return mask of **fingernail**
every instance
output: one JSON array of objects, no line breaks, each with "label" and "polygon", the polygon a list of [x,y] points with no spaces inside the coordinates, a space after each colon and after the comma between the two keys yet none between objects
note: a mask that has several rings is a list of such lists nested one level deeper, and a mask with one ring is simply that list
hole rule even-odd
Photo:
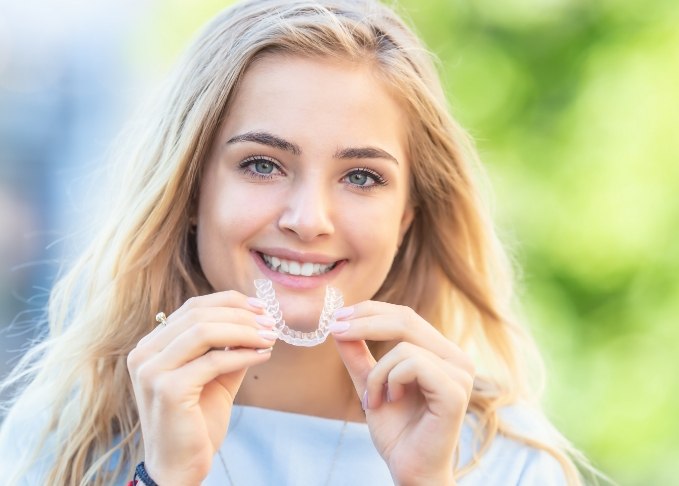
[{"label": "fingernail", "polygon": [[267,315],[256,315],[255,317],[255,321],[261,326],[268,328],[272,328],[276,323],[275,319]]},{"label": "fingernail", "polygon": [[273,349],[273,347],[269,347],[267,348],[260,348],[256,349],[256,351],[258,354],[262,354],[271,353]]},{"label": "fingernail", "polygon": [[336,319],[340,319],[348,317],[354,313],[354,308],[355,307],[352,306],[348,307],[344,307],[339,309],[334,312],[333,317]]},{"label": "fingernail", "polygon": [[361,402],[362,409],[364,410],[364,411],[368,409],[368,393],[367,388],[364,392]]},{"label": "fingernail", "polygon": [[333,323],[329,324],[328,329],[331,333],[336,334],[341,333],[347,331],[350,327],[350,323],[348,322],[331,322]]},{"label": "fingernail", "polygon": [[275,332],[271,330],[259,330],[258,333],[262,338],[269,340],[276,340],[278,336],[277,336],[276,332]]},{"label": "fingernail", "polygon": [[258,298],[252,297],[248,297],[247,299],[247,303],[251,306],[255,308],[264,309],[266,308],[266,302]]}]

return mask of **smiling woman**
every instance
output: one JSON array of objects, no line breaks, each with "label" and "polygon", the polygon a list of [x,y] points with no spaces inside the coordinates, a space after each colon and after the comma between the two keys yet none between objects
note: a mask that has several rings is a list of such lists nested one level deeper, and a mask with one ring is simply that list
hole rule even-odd
[{"label": "smiling woman", "polygon": [[[306,1],[252,0],[226,10],[205,28],[185,57],[143,136],[129,154],[130,172],[106,229],[54,291],[50,308],[51,336],[31,353],[12,379],[32,378],[5,421],[0,438],[0,462],[10,484],[113,484],[133,476],[134,484],[411,484],[578,484],[577,454],[543,416],[528,369],[535,369],[534,344],[513,316],[510,271],[470,174],[478,169],[470,141],[449,115],[433,65],[419,41],[391,10],[373,1],[339,0]],[[276,339],[282,313],[291,332],[313,333],[320,315],[332,338],[312,347],[297,347]]]}]

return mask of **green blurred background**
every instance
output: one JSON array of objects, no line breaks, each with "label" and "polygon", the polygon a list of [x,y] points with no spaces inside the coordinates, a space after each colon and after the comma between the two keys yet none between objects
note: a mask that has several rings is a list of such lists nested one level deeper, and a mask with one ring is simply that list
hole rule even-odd
[{"label": "green blurred background", "polygon": [[[430,1],[402,0],[397,7],[411,22],[441,62],[441,71],[454,114],[474,137],[492,181],[496,218],[503,238],[521,268],[518,287],[528,320],[543,350],[548,369],[547,410],[554,422],[597,466],[622,485],[678,485],[679,443],[679,236],[679,131],[679,4],[674,0],[504,0],[442,0]],[[168,66],[201,24],[224,6],[223,2],[207,1],[188,9],[183,1],[165,2],[153,32],[139,31],[140,43],[147,46],[134,54],[142,63],[153,61],[161,70]]]},{"label": "green blurred background", "polygon": [[[679,3],[675,0],[401,0],[397,9],[408,17],[437,57],[454,114],[474,137],[493,184],[495,214],[501,234],[521,270],[518,289],[530,325],[541,346],[548,366],[547,411],[555,423],[599,468],[623,485],[679,485],[675,475],[679,461],[679,358],[679,196],[679,142]],[[81,32],[80,39],[105,40],[106,36],[123,38],[125,52],[120,66],[150,88],[161,79],[198,28],[230,2],[222,0],[144,0],[136,4],[115,3],[117,15],[93,14],[94,3],[62,2],[72,8],[73,28],[53,21],[55,32]],[[77,107],[59,111],[86,128],[99,113],[111,113],[100,91],[86,91],[105,82],[113,93],[119,81],[109,73],[82,84],[70,82],[70,93],[79,95]],[[93,48],[60,82],[111,56],[110,51]],[[7,74],[1,79],[4,91],[34,103],[37,98],[21,77],[10,88]],[[63,174],[59,161],[35,165],[34,174]],[[15,49],[18,61],[36,59],[33,78],[45,79],[38,68],[47,63]],[[12,317],[18,300],[3,290],[4,315]],[[19,191],[18,196],[39,198],[50,192],[44,186],[30,184],[35,194]],[[65,123],[45,118],[44,140]],[[104,153],[112,138],[104,135],[90,153]],[[87,47],[87,43],[79,39],[60,52],[76,53]],[[17,246],[24,250],[28,230],[17,229]],[[38,32],[47,30],[33,23],[37,17],[31,9],[24,16]],[[0,45],[0,69],[13,51]],[[14,265],[10,277],[16,281],[26,266]],[[6,13],[20,4],[1,0]],[[34,132],[24,144],[39,148]],[[44,4],[44,22],[55,18]],[[18,255],[17,262],[36,257]],[[63,199],[62,190],[54,190],[55,197]],[[134,22],[126,15],[134,9]],[[55,138],[68,142],[70,135]],[[4,167],[19,166],[10,160]]]},{"label": "green blurred background", "polygon": [[[475,138],[493,185],[496,217],[502,236],[521,269],[519,289],[529,322],[545,354],[549,376],[546,404],[550,416],[564,432],[601,469],[622,485],[679,485],[679,377],[679,196],[679,3],[673,0],[591,0],[424,1],[404,0],[397,4],[441,62],[441,70],[454,114]],[[138,54],[142,60],[154,56],[160,66],[172,60],[200,24],[223,6],[223,2],[204,2],[189,12],[181,1],[165,5],[153,39],[146,37],[147,52]]]}]

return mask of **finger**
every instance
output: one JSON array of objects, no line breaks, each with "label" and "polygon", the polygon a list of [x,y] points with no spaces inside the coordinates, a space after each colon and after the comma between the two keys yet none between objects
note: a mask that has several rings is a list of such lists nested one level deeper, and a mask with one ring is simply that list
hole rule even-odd
[{"label": "finger", "polygon": [[151,359],[157,368],[166,370],[178,368],[192,361],[214,349],[237,348],[243,348],[262,349],[269,348],[273,345],[277,338],[275,331],[268,329],[256,329],[249,326],[220,322],[206,322],[192,325],[179,335]]},{"label": "finger", "polygon": [[226,350],[213,350],[198,358],[173,372],[173,378],[178,383],[186,383],[200,390],[207,384],[219,377],[242,371],[237,377],[232,377],[233,381],[228,380],[227,386],[233,399],[241,383],[247,368],[267,361],[271,355],[271,347],[264,350],[257,350],[245,348]]},{"label": "finger", "polygon": [[[333,333],[338,340],[346,340],[359,339],[379,341],[388,341],[392,340],[412,342],[416,344],[427,341],[448,341],[434,327],[422,318],[410,307],[375,301],[366,301],[352,306],[353,311],[349,316],[337,318],[337,326],[333,326]],[[343,308],[335,312],[341,316]]]},{"label": "finger", "polygon": [[168,319],[167,324],[142,344],[148,353],[158,352],[167,346],[180,335],[198,323],[205,322],[214,322],[233,323],[254,328],[272,328],[275,322],[271,317],[258,314],[246,309],[229,307],[196,307],[177,315],[173,314]]},{"label": "finger", "polygon": [[169,327],[173,322],[192,310],[207,308],[239,308],[249,310],[258,314],[265,314],[266,303],[260,299],[248,296],[236,291],[231,290],[229,291],[224,291],[198,296],[191,297],[187,300],[167,318],[166,323]]},{"label": "finger", "polygon": [[137,347],[144,346],[145,342],[146,343],[166,325],[162,324],[158,324],[152,331],[141,338],[137,344]]},{"label": "finger", "polygon": [[366,381],[369,374],[375,365],[375,360],[370,351],[365,341],[335,341],[338,352],[351,378],[359,398],[364,402],[364,395],[366,388]]},{"label": "finger", "polygon": [[[397,389],[415,383],[426,400],[429,411],[433,414],[443,418],[451,418],[458,417],[467,407],[469,401],[473,379],[467,374],[461,371],[457,376],[452,378],[438,367],[430,360],[421,355],[415,355],[397,363],[390,371],[387,380],[387,387]],[[391,399],[396,401],[397,397]]]},{"label": "finger", "polygon": [[398,383],[392,383],[393,386],[387,386],[389,373],[400,363],[408,359],[414,358],[430,361],[434,367],[446,373],[450,366],[445,361],[428,350],[406,342],[402,342],[397,345],[380,359],[370,373],[366,381],[367,399],[371,409],[380,407],[385,399],[389,401],[396,401],[402,396],[404,388]]},{"label": "finger", "polygon": [[263,312],[266,307],[266,303],[260,299],[247,296],[237,291],[229,290],[189,298],[174,314],[180,315],[187,311],[197,308],[210,307],[238,307],[255,311]]},{"label": "finger", "polygon": [[[452,359],[463,353],[457,345],[451,341],[409,307],[374,301],[366,301],[353,306],[353,312],[347,316],[338,318],[335,324],[330,328],[333,335],[337,341],[361,340],[378,341],[406,341],[429,350],[443,358]],[[337,312],[342,316],[342,308]]]}]

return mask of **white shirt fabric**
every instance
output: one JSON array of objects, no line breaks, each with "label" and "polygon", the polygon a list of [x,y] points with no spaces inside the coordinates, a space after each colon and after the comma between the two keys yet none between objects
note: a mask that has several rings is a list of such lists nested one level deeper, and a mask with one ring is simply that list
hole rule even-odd
[{"label": "white shirt fabric", "polygon": [[[373,445],[367,424],[341,421],[245,406],[235,406],[227,437],[214,460],[211,470],[203,486],[258,486],[281,485],[299,486],[316,485],[348,486],[367,485],[394,485],[388,468]],[[547,453],[508,439],[498,436],[477,467],[458,481],[459,486],[533,486],[560,486],[566,484],[563,470],[557,461]],[[460,464],[467,464],[472,458],[474,436],[471,422],[465,422],[460,439]],[[525,419],[519,412],[509,409],[503,413],[503,419],[510,421],[517,430],[522,430]]]},{"label": "white shirt fabric", "polygon": [[[203,486],[341,486],[377,486],[394,484],[387,466],[374,448],[367,424],[341,421],[259,408],[235,405],[228,434],[213,462],[209,475],[203,482]],[[545,452],[498,435],[476,467],[457,482],[461,486],[561,486],[567,484],[562,468],[552,456]],[[20,458],[35,453],[36,440],[43,424],[46,411],[36,414],[12,413],[3,424],[0,434],[0,471],[4,477],[11,477]],[[56,451],[46,450],[40,454],[38,461],[18,483],[22,486],[45,485],[44,476]],[[516,407],[502,410],[502,419],[516,430],[537,438],[534,420]],[[467,464],[471,459],[475,442],[470,416],[462,428],[460,440],[460,465]],[[124,485],[132,478],[121,478],[116,484]]]}]

